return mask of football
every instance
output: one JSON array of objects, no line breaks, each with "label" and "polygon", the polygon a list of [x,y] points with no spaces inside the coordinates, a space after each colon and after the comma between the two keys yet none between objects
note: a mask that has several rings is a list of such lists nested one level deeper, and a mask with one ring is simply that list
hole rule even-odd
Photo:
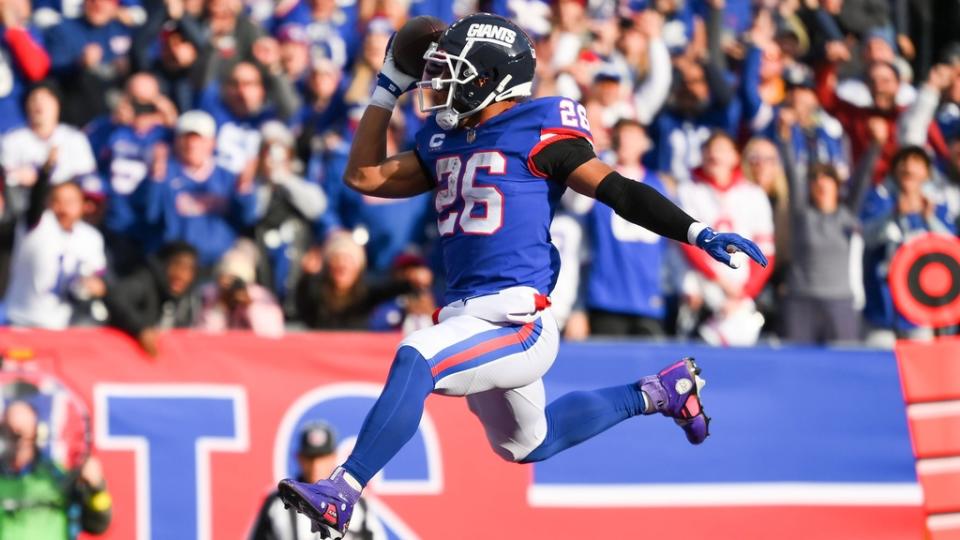
[{"label": "football", "polygon": [[404,73],[420,79],[426,62],[423,57],[431,43],[437,41],[446,27],[445,23],[436,17],[428,16],[419,16],[409,19],[399,30],[393,39],[392,50],[395,64]]}]

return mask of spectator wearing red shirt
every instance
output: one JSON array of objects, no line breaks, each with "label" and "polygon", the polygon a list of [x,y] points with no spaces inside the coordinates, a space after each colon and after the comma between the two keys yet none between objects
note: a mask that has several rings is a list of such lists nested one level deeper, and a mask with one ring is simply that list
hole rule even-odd
[{"label": "spectator wearing red shirt", "polygon": [[[834,65],[830,65],[819,73],[817,92],[823,107],[845,127],[851,146],[853,162],[858,163],[866,151],[870,140],[869,120],[874,117],[884,118],[888,125],[888,130],[892,135],[883,147],[873,177],[875,182],[879,182],[888,172],[891,159],[899,147],[898,124],[907,107],[897,103],[897,96],[902,84],[899,73],[893,64],[882,62],[873,62],[867,68],[867,82],[872,100],[872,105],[866,106],[855,105],[838,98],[835,91],[837,78]],[[929,122],[927,129],[927,141],[939,155],[946,155],[946,146],[939,128],[935,122]]]},{"label": "spectator wearing red shirt", "polygon": [[0,42],[0,51],[8,60],[0,63],[0,80],[10,82],[0,85],[0,133],[25,125],[25,117],[22,105],[25,91],[30,84],[38,82],[48,75],[50,68],[50,58],[28,24],[30,16],[30,3],[25,0],[7,0],[0,11],[0,20],[2,35]]}]

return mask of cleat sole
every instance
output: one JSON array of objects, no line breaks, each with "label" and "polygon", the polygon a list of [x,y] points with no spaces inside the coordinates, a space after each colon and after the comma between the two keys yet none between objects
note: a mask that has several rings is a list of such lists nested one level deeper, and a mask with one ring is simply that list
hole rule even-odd
[{"label": "cleat sole", "polygon": [[322,522],[323,516],[312,505],[308,503],[298,491],[294,489],[283,480],[278,486],[278,493],[286,508],[293,507],[297,512],[302,514],[309,518],[311,522],[311,533],[320,532],[322,539],[341,540],[344,535]]}]

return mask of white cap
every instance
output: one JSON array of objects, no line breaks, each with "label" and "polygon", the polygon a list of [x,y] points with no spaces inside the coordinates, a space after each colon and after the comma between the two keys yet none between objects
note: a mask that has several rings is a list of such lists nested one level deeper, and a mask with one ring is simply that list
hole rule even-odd
[{"label": "white cap", "polygon": [[271,120],[264,123],[261,127],[260,131],[262,139],[266,143],[270,143],[277,142],[287,147],[293,147],[295,141],[292,133],[282,122],[275,120]]},{"label": "white cap", "polygon": [[177,121],[176,126],[176,132],[178,135],[190,133],[194,133],[204,137],[213,138],[216,133],[216,124],[214,118],[206,112],[199,110],[192,110],[182,114]]}]

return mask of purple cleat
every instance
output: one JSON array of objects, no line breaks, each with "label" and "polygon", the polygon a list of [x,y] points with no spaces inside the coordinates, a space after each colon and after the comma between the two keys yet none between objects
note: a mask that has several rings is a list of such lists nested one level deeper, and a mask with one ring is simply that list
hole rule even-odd
[{"label": "purple cleat", "polygon": [[689,442],[693,444],[701,444],[709,434],[709,426],[710,418],[705,414],[700,398],[700,391],[706,382],[698,376],[701,371],[692,358],[685,358],[661,370],[658,374],[644,377],[637,383],[654,404],[655,410],[648,413],[659,412],[665,416],[674,418],[676,423],[683,429]]},{"label": "purple cleat", "polygon": [[352,489],[332,479],[322,480],[313,484],[286,479],[280,482],[278,486],[279,495],[286,509],[291,506],[311,520],[311,532],[320,532],[322,538],[329,538],[333,540],[338,540],[342,538],[348,529],[353,510],[355,497],[351,498]]}]

